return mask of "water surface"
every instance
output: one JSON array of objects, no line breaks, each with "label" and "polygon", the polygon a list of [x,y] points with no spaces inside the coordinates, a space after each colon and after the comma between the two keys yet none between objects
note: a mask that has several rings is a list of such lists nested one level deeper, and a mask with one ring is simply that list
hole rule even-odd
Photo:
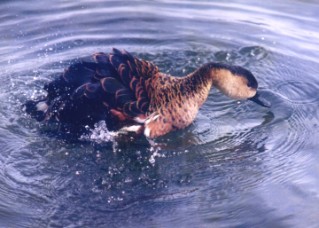
[{"label": "water surface", "polygon": [[[0,148],[0,227],[77,227],[81,226],[100,227],[210,227],[317,227],[319,223],[319,157],[318,153],[319,87],[319,40],[318,23],[319,8],[317,1],[283,0],[279,2],[264,2],[234,0],[227,3],[216,1],[52,1],[0,1]],[[213,89],[194,123],[185,130],[173,133],[157,141],[161,147],[152,147],[146,139],[125,139],[119,142],[95,140],[76,140],[68,138],[26,116],[21,109],[21,104],[28,99],[37,97],[43,93],[42,86],[65,68],[71,60],[99,51],[109,52],[112,47],[123,48],[142,58],[153,61],[164,72],[176,75],[186,75],[202,64],[212,61],[220,61],[245,66],[255,74],[268,100],[273,104],[269,110],[248,101],[238,102],[229,99]]]}]

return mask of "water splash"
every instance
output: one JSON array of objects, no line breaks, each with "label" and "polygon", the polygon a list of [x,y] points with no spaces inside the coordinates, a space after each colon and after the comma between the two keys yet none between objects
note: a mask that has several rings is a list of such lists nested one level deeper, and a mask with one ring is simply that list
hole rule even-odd
[{"label": "water splash", "polygon": [[86,126],[86,127],[90,132],[90,133],[82,135],[80,138],[80,140],[96,142],[97,143],[111,142],[115,142],[115,137],[118,136],[118,133],[113,131],[109,131],[106,125],[105,121],[101,121],[95,124],[93,129],[90,129],[89,126]]},{"label": "water splash", "polygon": [[158,153],[161,151],[161,147],[160,147],[157,145],[153,145],[152,147],[151,145],[150,151],[152,154],[150,156],[149,160],[148,160],[151,165],[154,166],[155,166],[156,160],[156,158],[165,157],[166,157],[165,154]]}]

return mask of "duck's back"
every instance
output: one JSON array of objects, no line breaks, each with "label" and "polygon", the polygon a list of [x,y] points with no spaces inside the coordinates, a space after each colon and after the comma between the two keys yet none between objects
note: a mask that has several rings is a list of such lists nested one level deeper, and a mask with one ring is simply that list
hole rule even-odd
[{"label": "duck's back", "polygon": [[114,49],[111,54],[99,53],[94,54],[91,58],[80,60],[70,66],[56,79],[43,87],[48,92],[47,96],[36,101],[28,101],[25,106],[28,113],[39,121],[50,121],[50,120],[67,123],[84,124],[94,123],[100,120],[113,121],[122,121],[129,120],[147,113],[150,101],[147,91],[152,77],[158,73],[158,68],[149,62],[140,60],[127,52]]}]

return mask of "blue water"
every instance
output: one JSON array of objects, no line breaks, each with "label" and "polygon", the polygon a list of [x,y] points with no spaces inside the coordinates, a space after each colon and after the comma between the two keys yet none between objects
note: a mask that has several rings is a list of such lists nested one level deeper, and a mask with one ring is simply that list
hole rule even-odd
[{"label": "blue water", "polygon": [[[283,0],[278,2],[233,0],[226,3],[217,1],[62,1],[15,1],[0,1],[0,223],[0,227],[268,227],[319,227],[319,144],[318,140],[319,104],[319,31],[319,6],[317,1]],[[110,135],[101,124],[89,135],[76,139],[58,133],[54,127],[40,124],[28,117],[21,109],[23,102],[43,94],[42,86],[62,71],[72,60],[100,51],[109,52],[112,47],[123,48],[142,58],[152,61],[164,72],[176,75],[186,75],[208,61],[221,61],[245,66],[255,74],[272,106],[269,110],[247,101],[241,102],[231,100],[213,89],[194,123],[187,129],[170,134],[156,141],[157,146],[153,146],[144,138],[124,138],[116,141],[101,135]]]}]

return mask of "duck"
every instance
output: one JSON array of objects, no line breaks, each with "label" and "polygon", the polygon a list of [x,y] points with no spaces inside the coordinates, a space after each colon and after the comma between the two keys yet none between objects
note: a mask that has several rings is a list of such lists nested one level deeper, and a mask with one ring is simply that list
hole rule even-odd
[{"label": "duck", "polygon": [[106,122],[107,126],[118,129],[122,132],[134,132],[140,134],[144,134],[147,138],[152,139],[163,136],[173,131],[184,129],[192,123],[196,117],[200,108],[206,100],[212,88],[216,88],[229,97],[238,100],[250,100],[264,107],[271,107],[268,103],[261,99],[258,90],[258,83],[254,75],[248,70],[243,67],[224,63],[214,62],[206,63],[193,72],[183,77],[173,76],[160,72],[159,68],[151,62],[139,58],[124,50],[113,48],[110,53],[98,52],[86,58],[80,59],[70,65],[55,79],[44,85],[46,95],[35,100],[28,100],[24,106],[25,111],[33,118],[40,122],[54,122],[78,125],[90,125],[102,120]]}]

